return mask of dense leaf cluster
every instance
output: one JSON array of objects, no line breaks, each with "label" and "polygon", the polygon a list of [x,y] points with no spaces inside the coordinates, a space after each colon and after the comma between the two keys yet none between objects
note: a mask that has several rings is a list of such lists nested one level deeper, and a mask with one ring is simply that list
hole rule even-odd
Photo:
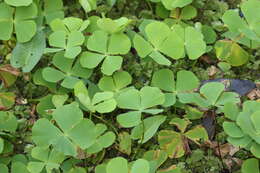
[{"label": "dense leaf cluster", "polygon": [[[225,79],[221,82],[200,82],[213,76],[242,77],[244,71],[255,70],[259,78],[260,66],[259,53],[260,43],[260,0],[245,0],[240,3],[228,3],[216,0],[209,1],[205,0],[123,0],[81,0],[77,1],[57,0],[0,0],[0,59],[0,78],[2,82],[0,88],[0,173],[155,173],[184,173],[199,172],[215,173],[226,170],[238,173],[259,173],[260,145],[260,102],[254,98],[260,98],[260,91],[255,89],[254,97],[250,97],[251,101],[247,101],[234,91],[226,91],[230,84]],[[221,163],[216,167],[199,164],[200,171],[194,166],[203,161],[205,151],[212,151],[217,147],[217,154],[210,156]],[[220,146],[219,142],[226,143],[237,150],[238,154],[220,155],[227,152]],[[243,164],[232,164],[228,159],[238,163],[243,160]],[[209,76],[205,73],[209,66]]]}]

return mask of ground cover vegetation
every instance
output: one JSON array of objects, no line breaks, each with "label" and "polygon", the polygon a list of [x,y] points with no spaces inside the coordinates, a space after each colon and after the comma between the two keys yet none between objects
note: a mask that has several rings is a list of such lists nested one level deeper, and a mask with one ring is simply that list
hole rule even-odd
[{"label": "ground cover vegetation", "polygon": [[260,0],[255,0],[0,0],[0,173],[25,173],[259,173],[260,143]]}]

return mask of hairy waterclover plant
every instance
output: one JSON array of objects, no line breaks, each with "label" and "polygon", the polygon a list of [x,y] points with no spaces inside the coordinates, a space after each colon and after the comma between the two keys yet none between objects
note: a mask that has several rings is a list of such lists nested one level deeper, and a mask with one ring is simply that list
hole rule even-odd
[{"label": "hairy waterclover plant", "polygon": [[120,69],[123,61],[123,57],[121,55],[127,54],[131,48],[131,44],[130,40],[127,35],[122,32],[127,24],[129,19],[125,18],[121,18],[114,21],[110,19],[106,18],[97,20],[97,25],[103,30],[98,30],[92,33],[92,35],[88,38],[87,43],[87,47],[89,51],[83,52],[81,56],[81,62],[82,66],[88,68],[92,69],[96,67],[103,61],[101,68],[102,73],[108,75],[112,75],[115,71]]},{"label": "hairy waterclover plant", "polygon": [[148,24],[145,28],[145,40],[140,34],[135,34],[133,41],[134,47],[137,51],[138,55],[142,58],[148,56],[150,57],[159,64],[164,65],[171,65],[171,61],[168,60],[163,54],[167,55],[173,59],[178,59],[182,58],[187,54],[190,59],[196,59],[200,57],[206,50],[206,43],[204,42],[202,33],[194,28],[189,26],[184,28],[180,25],[173,25],[171,28],[166,24],[162,22],[157,22],[157,21]]},{"label": "hairy waterclover plant", "polygon": [[260,115],[260,103],[255,101],[247,101],[243,103],[243,108],[241,112],[238,107],[234,104],[230,103],[225,104],[224,109],[224,113],[226,118],[227,118],[232,121],[225,121],[223,124],[224,131],[227,133],[228,137],[227,141],[235,146],[242,147],[246,149],[251,151],[251,152],[255,157],[260,158],[260,131],[259,127]]},{"label": "hairy waterclover plant", "polygon": [[78,99],[81,104],[91,112],[95,113],[96,111],[100,113],[106,113],[111,112],[115,109],[117,104],[115,99],[114,98],[114,93],[109,91],[102,92],[98,92],[94,94],[93,98],[90,97],[88,90],[83,82],[81,82],[81,81],[77,83],[74,88],[74,93],[75,95]]},{"label": "hairy waterclover plant", "polygon": [[132,110],[126,113],[120,114],[117,116],[117,120],[120,125],[124,127],[132,127],[136,126],[141,123],[141,121],[142,113],[153,114],[157,114],[163,111],[162,109],[153,109],[152,107],[163,104],[165,100],[165,96],[164,95],[160,90],[160,89],[156,87],[144,86],[140,91],[134,88],[131,88],[127,89],[119,94],[116,98],[117,104],[119,108],[124,109],[128,109]]},{"label": "hairy waterclover plant", "polygon": [[52,173],[52,170],[55,169],[59,169],[60,165],[63,161],[65,158],[65,157],[62,153],[55,150],[54,149],[50,150],[49,148],[35,147],[34,147],[31,152],[31,156],[35,159],[37,159],[37,161],[30,161],[27,166],[27,169],[32,173],[38,173],[42,172],[43,168],[44,170],[45,168],[47,173]]},{"label": "hairy waterclover plant", "polygon": [[[104,132],[104,127],[99,125],[95,125],[92,121],[83,117],[83,113],[76,103],[71,103],[71,104],[60,107],[54,110],[52,114],[53,118],[59,127],[57,127],[48,120],[44,118],[39,119],[34,125],[32,129],[32,138],[36,145],[40,147],[47,147],[52,145],[54,149],[64,154],[64,155],[68,155],[76,157],[78,149],[82,149],[84,150],[90,148],[100,137]],[[110,137],[112,132],[108,132]],[[102,133],[99,132],[102,131]]]},{"label": "hairy waterclover plant", "polygon": [[157,87],[166,92],[165,95],[165,101],[164,106],[168,107],[169,106],[174,105],[176,101],[176,97],[180,98],[182,96],[181,93],[189,93],[193,91],[195,89],[199,87],[199,81],[197,77],[191,72],[190,71],[182,70],[177,73],[177,77],[176,81],[175,81],[173,72],[171,70],[167,69],[163,69],[156,71],[153,75],[151,85]]},{"label": "hairy waterclover plant", "polygon": [[15,34],[18,42],[26,42],[30,40],[35,35],[37,27],[35,22],[33,19],[37,17],[38,12],[37,7],[38,6],[34,3],[28,6],[23,6],[15,8],[11,7],[5,3],[0,3],[0,40],[8,40],[12,37],[13,30],[15,30]]},{"label": "hairy waterclover plant", "polygon": [[66,58],[73,59],[78,55],[80,54],[81,50],[81,46],[84,42],[85,38],[82,32],[87,28],[89,24],[88,20],[83,21],[82,19],[73,17],[68,17],[64,19],[61,19],[57,18],[50,23],[50,26],[53,32],[53,33],[50,34],[48,38],[50,46],[55,47],[46,49],[46,52],[54,52],[65,51],[64,55]]},{"label": "hairy waterclover plant", "polygon": [[179,98],[182,103],[189,103],[197,105],[202,108],[208,108],[214,107],[223,108],[224,105],[229,102],[236,103],[238,103],[240,101],[239,96],[237,93],[231,92],[225,92],[225,86],[223,83],[215,82],[210,82],[205,84],[200,88],[199,92],[201,93],[181,93]]},{"label": "hairy waterclover plant", "polygon": [[170,158],[177,158],[181,157],[185,154],[188,143],[187,139],[189,139],[197,144],[199,144],[200,139],[204,141],[208,140],[208,136],[207,132],[203,127],[199,125],[188,131],[186,131],[186,130],[188,126],[191,122],[186,119],[174,118],[169,123],[177,127],[177,129],[181,132],[172,131],[174,130],[163,130],[159,131],[158,137],[158,141],[162,150],[165,150]]},{"label": "hairy waterclover plant", "polygon": [[[50,67],[45,67],[42,71],[42,73],[43,79],[47,81],[52,83],[56,83],[61,81],[61,86],[62,86],[69,89],[73,89],[75,85],[79,80],[80,82],[80,78],[86,79],[90,77],[92,72],[90,69],[85,68],[81,67],[79,60],[69,59],[64,57],[64,52],[59,52],[55,54],[53,58],[52,63],[56,68]],[[73,62],[76,61],[75,63]]]}]

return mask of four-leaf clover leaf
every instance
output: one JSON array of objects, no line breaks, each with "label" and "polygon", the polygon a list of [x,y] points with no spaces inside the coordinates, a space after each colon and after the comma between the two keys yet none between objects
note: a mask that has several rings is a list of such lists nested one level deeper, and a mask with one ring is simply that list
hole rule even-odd
[{"label": "four-leaf clover leaf", "polygon": [[33,3],[29,6],[26,6],[18,7],[15,9],[9,6],[5,3],[0,3],[0,40],[9,40],[12,35],[14,29],[18,42],[26,42],[30,40],[35,35],[37,27],[35,22],[33,19],[37,17],[38,12],[37,7],[35,3]]},{"label": "four-leaf clover leaf", "polygon": [[91,51],[86,51],[81,55],[80,60],[82,66],[88,68],[92,69],[96,67],[103,61],[101,68],[102,73],[106,74],[107,75],[112,75],[115,71],[120,69],[123,61],[123,59],[121,55],[127,54],[131,48],[131,44],[130,40],[127,35],[126,35],[122,33],[117,33],[110,35],[106,32],[101,30],[98,30],[93,33],[90,37],[87,42],[87,48]]},{"label": "four-leaf clover leaf", "polygon": [[77,83],[74,88],[74,93],[75,95],[79,100],[82,105],[90,111],[92,112],[107,113],[113,111],[116,107],[117,104],[115,99],[114,98],[114,93],[112,92],[107,91],[103,92],[98,92],[94,94],[93,98],[92,99],[89,95],[89,93],[85,85],[82,81],[81,81]]},{"label": "four-leaf clover leaf", "polygon": [[65,158],[64,154],[53,149],[51,151],[49,148],[37,147],[36,147],[32,149],[31,153],[32,157],[38,160],[39,161],[32,161],[28,163],[27,168],[31,173],[40,173],[45,168],[47,173],[52,173],[52,170],[55,169],[59,169],[60,165],[63,161]]},{"label": "four-leaf clover leaf", "polygon": [[155,114],[157,114],[163,111],[162,109],[151,109],[152,107],[163,104],[165,100],[165,96],[164,95],[160,90],[160,89],[156,87],[144,86],[139,92],[136,88],[131,88],[127,89],[119,94],[116,98],[117,103],[119,108],[124,109],[128,109],[133,110],[126,113],[121,114],[117,116],[117,120],[121,126],[126,127],[132,127],[136,126],[141,123],[141,117],[142,113]]},{"label": "four-leaf clover leaf", "polygon": [[32,138],[36,145],[40,147],[47,147],[52,145],[54,149],[66,155],[75,156],[77,155],[77,149],[79,148],[84,150],[92,146],[96,141],[98,137],[96,132],[99,127],[95,125],[92,121],[83,117],[83,113],[76,102],[67,105],[65,105],[58,108],[52,113],[53,118],[59,127],[58,128],[48,120],[44,118],[39,119],[34,125],[32,129]]},{"label": "four-leaf clover leaf", "polygon": [[179,98],[182,103],[188,103],[195,104],[203,108],[209,108],[213,106],[215,106],[221,108],[228,102],[237,103],[240,101],[239,96],[237,93],[231,92],[225,92],[225,86],[223,83],[217,82],[211,82],[204,84],[200,89],[200,93],[181,93]]},{"label": "four-leaf clover leaf", "polygon": [[91,75],[92,71],[89,69],[81,67],[81,66],[78,59],[75,63],[74,65],[74,59],[69,59],[64,57],[64,52],[59,52],[55,54],[55,55],[52,62],[54,66],[58,68],[59,70],[55,68],[51,67],[47,67],[43,69],[42,74],[43,77],[47,82],[56,83],[62,80],[61,85],[62,86],[69,89],[73,89],[76,83],[81,80],[79,78],[87,79]]},{"label": "four-leaf clover leaf", "polygon": [[207,132],[203,127],[199,125],[188,131],[186,131],[187,127],[190,123],[190,121],[186,119],[174,118],[170,121],[170,125],[171,124],[177,127],[177,129],[181,132],[177,132],[172,130],[161,130],[158,135],[158,139],[160,146],[161,149],[166,151],[169,157],[172,158],[177,158],[182,157],[185,153],[185,149],[188,144],[187,138],[198,144],[200,140],[204,140],[204,141],[208,140],[208,136]]},{"label": "four-leaf clover leaf", "polygon": [[51,33],[48,39],[49,39],[49,44],[54,47],[56,48],[50,48],[46,49],[46,52],[54,52],[61,51],[65,51],[64,57],[72,59],[74,58],[81,53],[81,45],[85,42],[85,38],[82,32],[87,28],[89,24],[88,20],[83,21],[82,19],[73,17],[69,17],[62,20],[57,18],[58,19],[53,20],[50,24],[53,33]]},{"label": "four-leaf clover leaf", "polygon": [[203,39],[203,34],[194,28],[189,26],[184,28],[180,25],[173,25],[171,28],[166,24],[162,22],[153,22],[148,24],[145,28],[145,33],[146,39],[139,35],[140,34],[135,34],[133,41],[134,47],[137,51],[138,55],[142,58],[148,56],[152,58],[156,63],[163,65],[169,65],[172,63],[163,55],[166,55],[174,59],[179,59],[185,57],[185,51],[190,59],[195,59],[199,58],[202,54],[206,52],[206,44]]},{"label": "four-leaf clover leaf", "polygon": [[195,89],[199,87],[199,80],[195,75],[195,74],[189,71],[183,70],[182,70],[177,73],[177,78],[175,82],[174,77],[174,75],[172,71],[168,69],[162,69],[157,71],[153,74],[151,85],[159,88],[164,91],[166,91],[165,96],[165,101],[164,106],[168,107],[176,103],[176,95],[179,99],[181,97],[181,93],[190,93]]}]

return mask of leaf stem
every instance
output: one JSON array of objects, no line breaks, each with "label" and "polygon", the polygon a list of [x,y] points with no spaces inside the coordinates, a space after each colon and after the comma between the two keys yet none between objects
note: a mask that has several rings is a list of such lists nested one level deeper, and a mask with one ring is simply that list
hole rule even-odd
[{"label": "leaf stem", "polygon": [[98,116],[94,114],[92,114],[92,116],[100,120],[107,125],[112,128],[112,130],[116,133],[117,137],[119,134],[116,128],[109,122],[105,120],[101,117]]}]

